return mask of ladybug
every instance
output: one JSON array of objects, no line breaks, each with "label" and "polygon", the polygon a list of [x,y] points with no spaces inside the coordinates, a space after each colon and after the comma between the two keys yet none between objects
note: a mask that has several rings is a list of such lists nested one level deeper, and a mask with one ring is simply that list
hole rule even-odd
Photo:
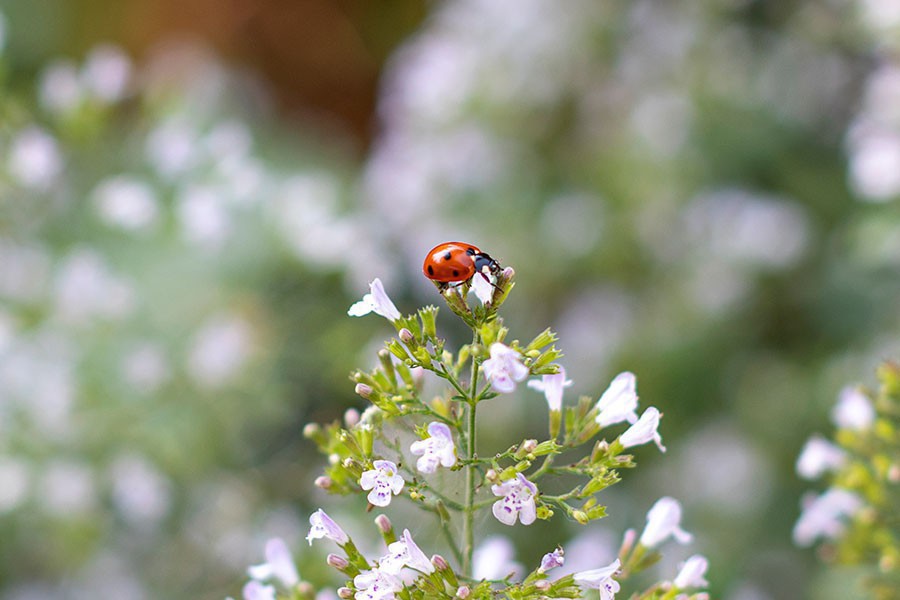
[{"label": "ladybug", "polygon": [[426,277],[440,284],[442,290],[452,283],[469,282],[476,273],[480,273],[484,276],[482,269],[486,266],[492,274],[497,275],[501,268],[498,262],[475,246],[464,242],[445,242],[434,247],[426,256],[423,266],[423,272]]}]

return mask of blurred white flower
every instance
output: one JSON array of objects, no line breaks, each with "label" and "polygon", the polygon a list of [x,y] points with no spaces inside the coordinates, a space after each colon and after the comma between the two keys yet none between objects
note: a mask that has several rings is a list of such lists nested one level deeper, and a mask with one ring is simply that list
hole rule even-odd
[{"label": "blurred white flower", "polygon": [[285,588],[290,589],[297,585],[300,580],[299,574],[296,568],[292,554],[284,540],[278,537],[267,540],[265,547],[265,554],[266,562],[248,568],[248,574],[252,579],[262,582],[275,578],[282,583]]},{"label": "blurred white flower", "polygon": [[638,396],[636,392],[636,376],[630,372],[622,372],[615,377],[599,399],[595,407],[598,413],[595,419],[598,425],[602,428],[625,421],[633,425],[639,420],[636,411],[638,404]]},{"label": "blurred white flower", "polygon": [[400,494],[406,482],[399,474],[395,463],[385,460],[374,460],[373,468],[362,473],[359,483],[363,490],[370,490],[367,499],[374,506],[384,507],[389,505],[393,495]]},{"label": "blurred white flower", "polygon": [[210,249],[218,249],[232,230],[232,222],[223,198],[211,187],[191,184],[178,195],[176,209],[177,218],[184,237],[188,242]]},{"label": "blurred white flower", "polygon": [[253,139],[251,131],[245,123],[235,119],[218,122],[204,137],[202,144],[215,162],[230,161],[236,159],[245,160],[252,149]]},{"label": "blurred white flower", "polygon": [[22,244],[0,236],[0,296],[22,302],[30,302],[39,300],[46,291],[49,283],[52,262],[48,251],[45,247],[32,244]]},{"label": "blurred white flower", "polygon": [[481,273],[476,273],[471,280],[471,288],[482,305],[486,305],[491,302],[495,288],[494,277],[490,275],[488,267],[484,267]]},{"label": "blurred white flower", "polygon": [[449,468],[455,465],[457,460],[455,444],[451,430],[446,424],[436,421],[430,423],[427,427],[429,437],[413,442],[410,447],[410,452],[414,455],[419,456],[416,465],[418,471],[428,474],[434,473],[439,465]]},{"label": "blurred white flower", "polygon": [[72,112],[80,106],[84,93],[77,69],[74,63],[69,60],[59,60],[51,63],[41,71],[38,87],[38,101],[43,109],[53,114],[64,114]]},{"label": "blurred white flower", "polygon": [[536,519],[536,506],[535,497],[538,492],[537,486],[525,478],[521,473],[517,473],[515,478],[491,486],[491,490],[494,495],[504,497],[492,504],[492,513],[501,523],[511,526],[518,520],[524,525],[531,525]]},{"label": "blurred white flower", "polygon": [[831,414],[832,420],[837,427],[860,431],[870,428],[875,419],[875,410],[870,400],[856,386],[847,386],[841,390],[838,401],[833,408]]},{"label": "blurred white flower", "polygon": [[211,389],[217,388],[236,378],[251,354],[253,337],[251,325],[239,316],[222,314],[208,319],[194,336],[189,352],[187,367],[193,379],[203,387]]},{"label": "blurred white flower", "polygon": [[853,516],[863,505],[862,500],[855,494],[844,489],[831,488],[818,497],[812,498],[805,496],[803,510],[793,530],[793,541],[799,546],[811,546],[819,537],[836,538],[844,531],[843,519]]},{"label": "blurred white flower", "polygon": [[266,585],[256,580],[250,580],[244,585],[242,592],[243,600],[276,600],[276,592],[274,587],[270,585]]},{"label": "blurred white flower", "polygon": [[30,484],[30,470],[28,465],[18,458],[11,456],[0,456],[0,514],[14,510],[28,497]]},{"label": "blurred white flower", "polygon": [[814,479],[819,477],[827,471],[840,468],[846,461],[846,453],[839,447],[819,435],[813,435],[805,444],[796,462],[796,469],[798,474],[805,479]]},{"label": "blurred white flower", "polygon": [[45,190],[51,186],[63,170],[63,160],[56,139],[40,128],[33,126],[20,131],[13,139],[8,150],[7,169],[14,180],[22,186],[37,190]]},{"label": "blurred white flower", "polygon": [[156,198],[153,189],[146,183],[136,178],[126,175],[122,175],[105,179],[98,184],[91,194],[97,210],[102,220],[110,225],[133,231],[145,229],[156,222],[159,211]]},{"label": "blurred white flower", "polygon": [[626,448],[644,444],[653,441],[662,453],[667,451],[663,445],[661,436],[658,432],[659,423],[661,415],[656,407],[651,406],[647,408],[638,420],[619,436],[618,441]]},{"label": "blurred white flower", "polygon": [[708,567],[708,561],[703,555],[693,555],[684,562],[681,567],[673,582],[674,586],[682,590],[689,588],[704,588],[708,586],[708,582],[704,577]]},{"label": "blurred white flower", "polygon": [[133,454],[119,456],[110,466],[109,473],[111,484],[112,503],[125,520],[135,525],[157,525],[169,512],[172,500],[172,490],[169,480],[153,465],[144,458]]},{"label": "blurred white flower", "polygon": [[885,130],[859,136],[850,144],[849,169],[850,183],[855,192],[865,200],[883,202],[896,198],[900,193],[900,135],[892,131]]},{"label": "blurred white flower", "polygon": [[553,551],[545,554],[542,558],[541,563],[538,569],[538,573],[545,573],[550,570],[564,565],[565,561],[564,551],[562,547],[558,547]]},{"label": "blurred white flower", "polygon": [[155,170],[165,179],[172,180],[179,175],[192,169],[196,164],[196,147],[197,143],[194,130],[187,124],[178,119],[172,119],[163,123],[149,133],[145,143],[145,150],[148,160]]},{"label": "blurred white flower", "polygon": [[97,503],[97,488],[93,472],[86,464],[67,459],[55,459],[46,465],[38,480],[35,496],[46,511],[55,517],[70,518],[82,515],[96,507]]},{"label": "blurred white flower", "polygon": [[115,319],[124,317],[131,313],[136,303],[136,293],[128,283],[114,275],[101,255],[92,249],[76,248],[59,264],[55,282],[55,300],[57,313],[64,321],[75,324],[85,324],[93,318],[102,318]]},{"label": "blurred white flower", "polygon": [[132,66],[129,57],[118,47],[108,44],[101,44],[92,49],[88,55],[82,70],[82,79],[84,87],[94,97],[106,103],[113,103],[122,99],[126,93],[131,77]]},{"label": "blurred white flower", "polygon": [[859,0],[862,21],[873,30],[877,32],[889,32],[895,30],[900,24],[900,5],[894,0]]},{"label": "blurred white flower", "polygon": [[477,580],[484,579],[490,579],[495,580],[504,578],[511,574],[521,574],[523,570],[522,566],[514,560],[515,552],[515,547],[507,537],[499,535],[493,535],[484,539],[473,553],[473,578]]},{"label": "blurred white flower", "polygon": [[121,366],[122,373],[126,382],[140,393],[152,393],[170,377],[171,369],[163,348],[152,342],[144,342],[127,351],[122,359]]},{"label": "blurred white flower", "polygon": [[393,322],[401,318],[401,314],[387,294],[381,281],[380,278],[375,278],[370,284],[370,292],[364,295],[362,299],[349,307],[348,311],[348,315],[357,317],[366,315],[372,312],[384,317]]},{"label": "blurred white flower", "polygon": [[543,375],[541,379],[533,379],[528,381],[528,387],[544,393],[550,411],[561,411],[562,401],[564,388],[572,385],[572,380],[566,378],[566,371],[561,365],[557,374]]},{"label": "blurred white flower", "polygon": [[640,537],[640,543],[647,548],[654,548],[671,536],[675,538],[680,544],[685,544],[691,541],[694,536],[680,528],[680,524],[682,513],[681,504],[672,497],[661,497],[650,509],[647,514],[647,521],[645,528]]},{"label": "blurred white flower", "polygon": [[613,600],[615,595],[620,589],[619,583],[612,579],[619,570],[621,565],[619,559],[615,559],[612,563],[605,567],[573,574],[575,583],[583,588],[600,590],[600,600]]},{"label": "blurred white flower", "polygon": [[517,383],[522,381],[529,375],[529,369],[523,364],[521,354],[505,345],[499,342],[494,342],[490,348],[490,357],[481,364],[485,376],[495,391],[502,393],[510,393],[514,391]]}]

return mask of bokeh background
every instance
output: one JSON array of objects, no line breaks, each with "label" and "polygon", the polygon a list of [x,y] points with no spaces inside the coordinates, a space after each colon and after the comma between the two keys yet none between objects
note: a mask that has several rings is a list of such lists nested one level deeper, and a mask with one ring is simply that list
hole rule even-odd
[{"label": "bokeh background", "polygon": [[[337,581],[323,565],[324,547],[306,548],[306,516],[323,503],[358,538],[375,534],[359,500],[327,500],[311,486],[323,463],[300,433],[305,422],[334,420],[361,403],[347,377],[353,367],[368,367],[391,328],[380,318],[350,319],[345,310],[377,275],[405,313],[439,298],[419,270],[424,252],[440,241],[466,239],[517,270],[518,284],[504,315],[514,336],[527,340],[548,325],[558,330],[573,385],[566,396],[598,396],[618,370],[637,372],[642,403],[660,406],[668,453],[639,449],[639,468],[606,495],[612,516],[586,529],[560,521],[510,531],[486,518],[482,530],[513,535],[515,550],[495,538],[489,551],[533,566],[549,536],[569,538],[570,560],[610,561],[624,528],[642,526],[646,509],[662,494],[681,499],[693,548],[668,547],[658,575],[671,578],[678,560],[697,550],[711,557],[711,596],[731,600],[860,598],[851,572],[821,567],[811,551],[793,547],[790,534],[806,486],[794,473],[794,459],[809,433],[830,430],[828,412],[843,384],[872,382],[878,361],[900,355],[900,5],[894,0],[568,0],[382,0],[0,0],[0,598],[7,600],[118,598],[216,599],[239,594],[246,565],[261,561],[264,540],[278,534],[294,547],[302,576],[323,586]],[[504,427],[482,429],[486,446],[545,431],[545,404],[538,394],[524,390],[484,411]],[[463,332],[446,310],[438,321],[448,338],[461,341]],[[441,552],[440,538],[418,527],[419,545]],[[402,502],[387,512],[403,522]]]}]

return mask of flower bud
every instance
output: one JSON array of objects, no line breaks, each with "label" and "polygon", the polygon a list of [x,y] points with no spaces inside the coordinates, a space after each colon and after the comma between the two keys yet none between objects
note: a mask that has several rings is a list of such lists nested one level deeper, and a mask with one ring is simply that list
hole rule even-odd
[{"label": "flower bud", "polygon": [[328,565],[341,571],[345,569],[350,565],[347,559],[339,555],[330,552],[326,558],[326,562]]},{"label": "flower bud", "polygon": [[463,585],[458,588],[455,596],[460,599],[463,600],[467,599],[470,595],[471,592],[468,586]]},{"label": "flower bud", "polygon": [[354,596],[354,591],[347,587],[342,587],[337,590],[337,596],[343,600],[351,600]]},{"label": "flower bud", "polygon": [[551,582],[545,579],[542,579],[535,582],[534,585],[537,590],[541,592],[547,592],[551,588],[552,584]]},{"label": "flower bud", "polygon": [[378,514],[374,520],[375,523],[379,530],[383,534],[387,534],[391,533],[393,529],[392,524],[390,520],[387,516],[383,514]]},{"label": "flower bud", "polygon": [[300,581],[296,586],[296,590],[300,598],[306,599],[307,598],[314,598],[315,594],[315,589],[310,582]]},{"label": "flower bud", "polygon": [[344,419],[345,427],[352,428],[359,422],[360,418],[360,414],[358,410],[354,408],[351,408],[344,412]]},{"label": "flower bud", "polygon": [[325,490],[329,490],[332,486],[333,482],[331,478],[323,475],[316,478],[314,484],[321,489]]},{"label": "flower bud", "polygon": [[449,565],[446,560],[441,556],[436,554],[432,556],[431,561],[436,570],[440,571],[444,571],[450,569]]},{"label": "flower bud", "polygon": [[369,399],[374,391],[372,387],[366,384],[362,383],[358,383],[355,387],[355,393],[356,393],[365,399]]},{"label": "flower bud", "polygon": [[500,483],[500,479],[499,475],[495,469],[491,468],[485,474],[485,480],[491,484],[495,485]]},{"label": "flower bud", "polygon": [[586,512],[582,510],[578,509],[572,512],[572,517],[579,523],[583,525],[587,524],[590,520]]},{"label": "flower bud", "polygon": [[400,340],[404,343],[409,345],[413,344],[416,340],[414,335],[409,329],[405,328],[401,328],[398,333]]},{"label": "flower bud", "polygon": [[303,429],[303,436],[308,439],[319,445],[323,445],[327,440],[321,427],[316,423],[307,423]]}]

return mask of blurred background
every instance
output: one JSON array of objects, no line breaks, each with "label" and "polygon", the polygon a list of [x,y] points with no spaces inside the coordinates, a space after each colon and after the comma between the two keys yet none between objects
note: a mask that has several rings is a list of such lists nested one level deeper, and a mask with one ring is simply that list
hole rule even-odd
[{"label": "blurred background", "polygon": [[[322,565],[327,544],[306,549],[306,516],[322,505],[358,538],[376,533],[359,499],[325,499],[311,485],[323,462],[299,433],[307,421],[331,421],[361,403],[347,377],[352,368],[373,366],[375,349],[392,331],[381,318],[349,319],[345,310],[379,276],[403,313],[440,299],[419,271],[424,252],[439,242],[458,239],[474,243],[517,271],[518,283],[504,314],[515,338],[528,339],[548,325],[557,330],[573,385],[566,398],[598,395],[620,369],[637,372],[642,403],[661,407],[667,454],[638,449],[639,468],[606,495],[612,516],[586,529],[558,520],[510,531],[486,518],[482,530],[514,535],[515,549],[493,540],[494,564],[502,553],[531,567],[563,532],[572,569],[606,565],[626,527],[642,527],[646,510],[662,494],[681,499],[693,547],[669,547],[657,575],[671,578],[678,561],[697,551],[710,556],[711,597],[735,600],[854,599],[853,574],[821,567],[810,550],[794,549],[789,535],[806,485],[794,473],[795,456],[811,431],[829,432],[828,411],[845,383],[872,383],[877,362],[900,355],[900,4],[895,0],[687,0],[683,2],[554,0],[278,0],[0,0],[0,599],[216,599],[239,594],[247,564],[261,562],[264,540],[278,534],[295,548],[302,577],[324,586],[339,583]],[[545,432],[545,402],[525,389],[490,406],[506,430],[482,429],[486,447]],[[443,552],[439,535],[413,530],[427,553]],[[438,324],[454,342],[464,333],[445,310]],[[387,512],[403,523],[402,502]]]}]

